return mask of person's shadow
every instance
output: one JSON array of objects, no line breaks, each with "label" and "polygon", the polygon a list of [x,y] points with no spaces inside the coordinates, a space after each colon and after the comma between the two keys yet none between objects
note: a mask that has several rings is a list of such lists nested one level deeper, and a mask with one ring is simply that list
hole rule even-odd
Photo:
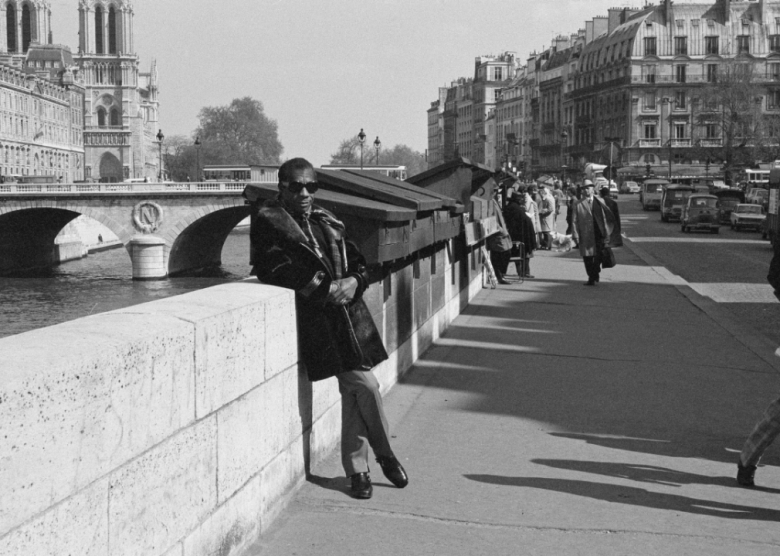
[{"label": "person's shadow", "polygon": [[[720,476],[716,477],[697,474],[656,466],[630,463],[603,462],[595,461],[544,459],[532,459],[533,463],[558,469],[562,469],[595,474],[611,477],[631,480],[636,482],[669,486],[679,486],[695,484],[718,486],[729,488],[743,488],[738,485],[734,476]],[[775,494],[780,494],[780,489],[756,486],[752,490]]]},{"label": "person's shadow", "polygon": [[533,488],[576,495],[613,503],[619,503],[664,510],[669,510],[707,516],[732,519],[766,521],[775,522],[780,521],[780,510],[753,507],[649,491],[645,489],[612,484],[577,480],[533,477],[512,477],[482,474],[466,474],[466,479],[495,485]]}]

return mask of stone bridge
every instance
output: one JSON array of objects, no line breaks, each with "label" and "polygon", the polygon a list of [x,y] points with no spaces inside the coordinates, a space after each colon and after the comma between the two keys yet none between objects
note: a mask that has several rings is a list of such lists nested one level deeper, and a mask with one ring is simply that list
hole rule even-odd
[{"label": "stone bridge", "polygon": [[99,222],[111,230],[125,246],[133,261],[133,277],[138,278],[161,278],[168,275],[221,263],[221,250],[229,232],[250,213],[241,194],[247,183],[206,183],[125,184],[48,184],[18,185],[0,184],[0,274],[56,264],[54,239],[65,225],[79,215],[84,215]]}]

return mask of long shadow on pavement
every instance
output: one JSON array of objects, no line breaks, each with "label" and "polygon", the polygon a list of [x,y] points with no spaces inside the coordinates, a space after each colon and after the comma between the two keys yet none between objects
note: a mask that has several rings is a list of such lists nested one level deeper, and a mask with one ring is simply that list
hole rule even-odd
[{"label": "long shadow on pavement", "polygon": [[[777,374],[715,322],[687,301],[671,286],[616,281],[588,289],[563,281],[517,285],[478,299],[419,364],[436,375],[432,382],[428,373],[409,372],[401,382],[435,387],[460,393],[458,408],[462,411],[506,415],[548,424],[548,434],[624,450],[674,457],[694,457],[733,464],[745,438],[775,390]],[[768,453],[765,464],[778,458]]]},{"label": "long shadow on pavement", "polygon": [[664,510],[670,510],[718,518],[775,522],[780,521],[780,511],[720,502],[649,491],[645,489],[605,483],[599,483],[577,480],[531,477],[512,477],[481,474],[463,475],[468,479],[479,482],[498,485],[540,489],[576,495],[612,503],[618,503]]}]

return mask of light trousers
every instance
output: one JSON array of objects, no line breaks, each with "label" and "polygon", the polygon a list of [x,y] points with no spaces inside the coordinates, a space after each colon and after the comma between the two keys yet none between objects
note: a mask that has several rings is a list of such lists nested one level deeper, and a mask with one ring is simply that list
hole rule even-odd
[{"label": "light trousers", "polygon": [[764,452],[780,434],[780,397],[769,404],[764,413],[761,419],[756,425],[746,441],[740,456],[740,460],[743,466],[757,466]]},{"label": "light trousers", "polygon": [[378,381],[371,371],[350,371],[337,375],[342,402],[342,432],[341,443],[342,463],[347,476],[368,471],[368,447],[370,446],[376,456],[393,457],[393,452],[389,442],[389,429],[383,406]]}]

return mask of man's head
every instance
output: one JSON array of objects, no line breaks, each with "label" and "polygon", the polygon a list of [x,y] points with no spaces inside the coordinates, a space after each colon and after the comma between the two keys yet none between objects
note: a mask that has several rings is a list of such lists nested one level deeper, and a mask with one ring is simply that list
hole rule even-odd
[{"label": "man's head", "polygon": [[583,183],[581,191],[583,195],[590,198],[594,196],[594,192],[595,190],[594,185],[592,181],[586,179]]},{"label": "man's head", "polygon": [[610,196],[610,191],[609,186],[605,185],[603,185],[600,189],[599,193],[602,198],[606,198]]},{"label": "man's head", "polygon": [[313,196],[318,187],[314,167],[306,160],[302,158],[294,158],[284,162],[278,171],[280,196],[282,202],[286,209],[295,214],[304,214],[310,212],[313,202]]}]

